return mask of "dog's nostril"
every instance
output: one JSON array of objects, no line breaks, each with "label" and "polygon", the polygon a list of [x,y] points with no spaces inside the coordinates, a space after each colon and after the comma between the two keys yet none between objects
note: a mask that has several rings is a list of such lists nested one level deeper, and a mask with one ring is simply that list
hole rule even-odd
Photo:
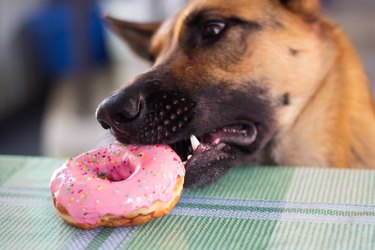
[{"label": "dog's nostril", "polygon": [[102,120],[99,120],[100,125],[105,129],[110,129],[111,127],[108,123]]},{"label": "dog's nostril", "polygon": [[125,119],[121,122],[129,121],[134,119],[140,114],[142,107],[142,102],[140,98],[128,98],[126,105],[125,105],[123,110],[120,114],[119,112],[119,119]]},{"label": "dog's nostril", "polygon": [[127,122],[128,120],[129,122],[129,118],[127,118],[124,114],[120,113],[115,113],[113,116],[113,121],[118,124],[122,124]]}]

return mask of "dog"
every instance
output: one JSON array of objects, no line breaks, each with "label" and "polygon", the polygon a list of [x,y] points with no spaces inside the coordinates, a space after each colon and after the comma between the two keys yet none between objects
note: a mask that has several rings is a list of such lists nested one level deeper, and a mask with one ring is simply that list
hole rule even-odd
[{"label": "dog", "polygon": [[225,174],[231,167],[241,164],[351,168],[375,168],[375,111],[367,78],[356,52],[343,32],[334,24],[322,16],[319,0],[239,0],[229,3],[223,0],[192,0],[175,15],[162,22],[141,24],[119,20],[109,16],[105,17],[110,27],[141,57],[150,61],[152,65],[148,71],[139,75],[111,94],[98,106],[96,116],[102,127],[109,130],[120,143],[149,144],[169,144],[186,163],[185,187],[202,187],[214,182]]}]

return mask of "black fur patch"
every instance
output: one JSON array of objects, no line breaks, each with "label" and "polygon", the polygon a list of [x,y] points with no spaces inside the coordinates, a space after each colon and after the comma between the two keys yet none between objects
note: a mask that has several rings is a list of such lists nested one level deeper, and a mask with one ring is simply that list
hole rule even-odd
[{"label": "black fur patch", "polygon": [[282,5],[286,5],[291,1],[289,0],[280,0],[280,2]]},{"label": "black fur patch", "polygon": [[281,102],[283,106],[286,106],[290,105],[290,95],[289,93],[285,93],[282,95]]},{"label": "black fur patch", "polygon": [[292,56],[298,56],[300,51],[296,49],[290,48],[289,47],[289,51]]}]

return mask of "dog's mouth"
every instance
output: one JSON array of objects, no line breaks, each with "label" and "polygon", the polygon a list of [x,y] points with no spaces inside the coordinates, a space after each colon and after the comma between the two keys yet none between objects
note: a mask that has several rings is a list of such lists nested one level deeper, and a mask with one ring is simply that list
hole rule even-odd
[{"label": "dog's mouth", "polygon": [[243,151],[248,151],[256,140],[257,136],[257,128],[255,124],[250,122],[244,122],[237,124],[223,127],[202,135],[192,135],[187,139],[179,141],[170,145],[179,156],[184,163],[186,169],[195,164],[216,163],[221,161],[234,160],[236,159],[236,154],[234,154],[235,149]]},{"label": "dog's mouth", "polygon": [[[186,187],[202,187],[222,177],[228,169],[253,157],[254,153],[263,147],[270,138],[274,131],[273,121],[270,117],[272,113],[267,102],[254,96],[249,97],[246,93],[240,91],[227,93],[224,100],[219,99],[210,106],[204,98],[211,95],[215,97],[223,95],[223,91],[209,88],[194,100],[178,92],[152,92],[143,102],[143,111],[131,119],[124,119],[128,117],[116,117],[112,110],[111,102],[107,102],[107,110],[102,105],[99,120],[104,128],[109,129],[118,142],[125,144],[140,144],[144,145],[155,144],[168,144],[178,154],[185,166],[186,171],[184,185]],[[248,108],[238,107],[243,103],[249,103]],[[232,106],[232,110],[227,109]],[[219,91],[217,95],[215,91]]]}]

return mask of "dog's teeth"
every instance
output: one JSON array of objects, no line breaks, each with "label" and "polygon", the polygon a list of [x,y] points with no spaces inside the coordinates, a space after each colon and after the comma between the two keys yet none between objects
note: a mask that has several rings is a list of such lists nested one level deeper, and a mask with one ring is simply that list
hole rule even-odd
[{"label": "dog's teeth", "polygon": [[190,136],[190,140],[193,151],[196,151],[194,150],[198,147],[200,143],[196,136],[192,135]]},{"label": "dog's teeth", "polygon": [[187,158],[187,160],[182,162],[185,166],[187,162],[192,156],[192,155],[188,155]]}]

